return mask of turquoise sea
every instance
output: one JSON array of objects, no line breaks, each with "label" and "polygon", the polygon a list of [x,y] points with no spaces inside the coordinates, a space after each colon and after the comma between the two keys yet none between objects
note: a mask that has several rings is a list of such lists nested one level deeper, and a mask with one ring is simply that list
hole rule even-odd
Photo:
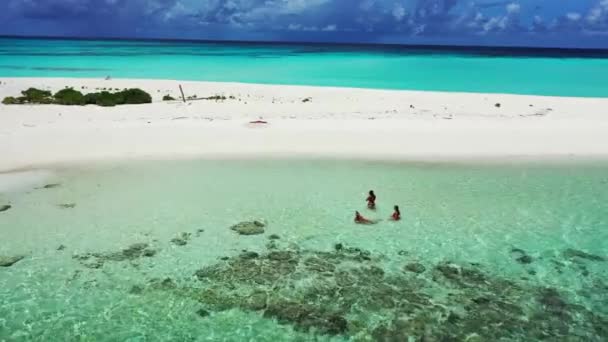
[{"label": "turquoise sea", "polygon": [[[105,164],[24,172],[18,176],[28,181],[0,192],[0,206],[12,206],[0,213],[0,257],[24,257],[8,267],[0,267],[0,341],[606,341],[608,337],[608,166],[607,162],[470,164],[303,161],[154,161]],[[260,222],[246,227],[258,230],[256,235],[240,235],[229,227],[252,219]],[[371,219],[384,219],[375,225],[363,226],[352,223],[355,209]],[[378,196],[376,212],[365,208],[366,192],[373,188]],[[395,204],[400,206],[403,218],[400,222],[387,221]]]},{"label": "turquoise sea", "polygon": [[88,77],[143,78],[301,85],[444,91],[504,93],[563,96],[608,97],[608,51],[493,48],[432,48],[393,46],[238,43],[217,43],[165,41],[52,40],[0,38],[0,77]]}]

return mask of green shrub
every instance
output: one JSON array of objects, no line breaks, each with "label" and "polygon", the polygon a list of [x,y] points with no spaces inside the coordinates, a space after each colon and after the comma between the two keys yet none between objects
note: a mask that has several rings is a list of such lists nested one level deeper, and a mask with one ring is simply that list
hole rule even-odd
[{"label": "green shrub", "polygon": [[86,104],[85,99],[83,95],[80,91],[75,90],[71,88],[67,88],[59,91],[54,95],[55,101],[57,104],[66,105],[82,105]]},{"label": "green shrub", "polygon": [[135,88],[131,89],[127,89],[114,93],[106,91],[91,93],[84,95],[79,91],[69,88],[62,89],[52,96],[50,91],[45,91],[34,88],[31,88],[22,92],[23,96],[15,98],[13,97],[8,97],[3,100],[2,104],[22,104],[26,103],[47,104],[56,103],[62,105],[80,105],[93,104],[106,107],[127,104],[135,104],[152,103],[152,98],[148,93],[140,89]]},{"label": "green shrub", "polygon": [[6,105],[10,105],[21,104],[21,102],[17,99],[13,97],[5,97],[2,102],[2,104]]},{"label": "green shrub", "polygon": [[116,95],[122,97],[120,102],[116,102],[119,104],[138,104],[151,103],[152,101],[150,94],[140,89],[134,88],[132,89],[127,89],[115,94]]},{"label": "green shrub", "polygon": [[34,88],[30,88],[22,92],[23,98],[25,98],[25,102],[38,104],[36,103],[46,103],[51,96],[51,92]]},{"label": "green shrub", "polygon": [[176,99],[174,98],[173,97],[169,95],[165,95],[162,99],[164,101],[173,101]]},{"label": "green shrub", "polygon": [[83,100],[85,105],[91,104],[95,105],[96,104],[99,93],[88,93],[83,96]]},{"label": "green shrub", "polygon": [[96,94],[96,100],[95,104],[100,106],[107,107],[111,107],[115,106],[120,103],[117,102],[118,98],[117,98],[116,94],[113,94],[106,91],[102,91],[102,92]]}]

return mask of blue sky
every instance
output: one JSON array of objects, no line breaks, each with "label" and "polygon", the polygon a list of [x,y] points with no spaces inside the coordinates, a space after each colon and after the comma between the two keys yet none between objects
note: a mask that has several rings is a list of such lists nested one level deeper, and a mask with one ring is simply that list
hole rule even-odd
[{"label": "blue sky", "polygon": [[608,48],[608,0],[529,0],[511,1],[489,0],[83,0],[0,0],[0,35],[36,35],[139,38],[216,39],[220,40],[313,41],[383,43],[503,45],[575,47],[597,47]]}]

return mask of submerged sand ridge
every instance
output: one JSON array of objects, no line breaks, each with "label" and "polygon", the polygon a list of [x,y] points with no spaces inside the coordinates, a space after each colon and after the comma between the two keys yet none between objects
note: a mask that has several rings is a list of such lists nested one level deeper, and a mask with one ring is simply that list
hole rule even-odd
[{"label": "submerged sand ridge", "polygon": [[[267,157],[333,157],[372,159],[452,159],[520,157],[606,157],[608,153],[608,123],[605,110],[608,106],[608,98],[570,98],[492,94],[426,92],[243,84],[142,80],[53,79],[10,78],[1,80],[0,97],[19,95],[19,91],[32,87],[56,91],[67,86],[84,91],[99,91],[105,89],[141,88],[153,95],[153,104],[102,108],[93,106],[23,105],[0,105],[0,171],[49,164],[115,159],[215,157],[220,158]],[[180,99],[179,84],[191,99],[186,103],[179,101],[161,101],[165,94]]]}]

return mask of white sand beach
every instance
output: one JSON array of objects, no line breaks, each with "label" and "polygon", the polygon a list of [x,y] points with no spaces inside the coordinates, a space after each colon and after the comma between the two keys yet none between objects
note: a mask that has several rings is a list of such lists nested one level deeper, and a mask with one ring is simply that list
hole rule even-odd
[{"label": "white sand beach", "polygon": [[[425,92],[224,83],[190,82],[159,80],[27,78],[0,78],[0,98],[19,95],[21,90],[33,87],[55,91],[68,86],[86,93],[105,89],[141,88],[153,95],[153,104],[111,107],[40,105],[0,105],[0,171],[35,168],[55,164],[121,159],[301,157],[408,160],[449,160],[512,158],[562,158],[579,157],[602,158],[608,156],[608,98],[572,98],[490,94]],[[197,96],[199,100],[162,102],[164,94],[179,98],[179,83],[187,96]],[[200,100],[213,95],[227,96],[225,101]],[[268,124],[249,124],[255,120],[263,120]]]}]

